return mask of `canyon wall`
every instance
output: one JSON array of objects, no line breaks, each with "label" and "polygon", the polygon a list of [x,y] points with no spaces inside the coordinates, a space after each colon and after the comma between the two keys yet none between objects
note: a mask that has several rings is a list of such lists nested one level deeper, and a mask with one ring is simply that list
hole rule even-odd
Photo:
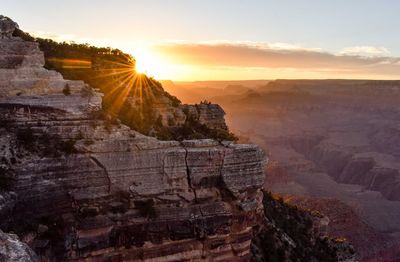
[{"label": "canyon wall", "polygon": [[[161,141],[140,134],[117,122],[110,123],[96,116],[101,109],[101,94],[93,90],[83,82],[66,80],[57,72],[44,69],[44,58],[36,43],[24,41],[18,38],[0,39],[0,117],[1,161],[0,174],[2,182],[0,204],[1,228],[6,231],[13,231],[44,260],[102,261],[106,260],[159,261],[196,260],[211,261],[248,261],[250,254],[250,244],[255,230],[262,219],[263,213],[261,188],[264,182],[264,171],[265,157],[262,150],[254,145],[240,145],[225,141],[219,142],[212,140]],[[203,123],[215,118],[215,112],[205,115],[201,106],[199,113]],[[220,121],[213,121],[211,125],[222,127]]]}]

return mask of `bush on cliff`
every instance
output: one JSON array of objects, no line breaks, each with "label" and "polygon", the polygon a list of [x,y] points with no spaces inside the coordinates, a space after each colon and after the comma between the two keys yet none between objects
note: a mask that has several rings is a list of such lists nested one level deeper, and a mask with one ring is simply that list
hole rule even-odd
[{"label": "bush on cliff", "polygon": [[25,128],[19,128],[16,132],[16,136],[18,145],[23,148],[29,152],[38,154],[41,156],[58,156],[62,154],[70,154],[78,152],[75,147],[76,139],[70,139],[66,140],[57,135],[51,135],[45,132],[39,132],[35,133],[29,126]]}]

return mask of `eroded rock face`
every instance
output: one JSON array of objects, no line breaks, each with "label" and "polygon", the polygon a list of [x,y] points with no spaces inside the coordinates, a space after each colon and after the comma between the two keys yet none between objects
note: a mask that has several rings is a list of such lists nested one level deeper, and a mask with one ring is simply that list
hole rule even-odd
[{"label": "eroded rock face", "polygon": [[253,255],[251,259],[252,262],[275,261],[311,261],[352,262],[356,261],[355,253],[353,247],[346,241],[326,237],[329,222],[329,218],[322,216],[317,212],[310,213],[296,207],[287,204],[282,200],[275,199],[272,195],[265,193],[263,202],[265,209],[264,226],[260,232],[254,239],[251,247]]},{"label": "eroded rock face", "polygon": [[[261,220],[263,213],[261,188],[264,182],[264,168],[265,158],[261,149],[253,145],[239,145],[208,140],[174,141],[160,141],[140,134],[118,123],[110,125],[94,116],[101,107],[101,95],[80,81],[66,81],[57,73],[43,68],[43,55],[36,44],[15,38],[0,40],[0,102],[1,176],[6,182],[1,195],[12,200],[4,204],[0,199],[0,215],[11,219],[2,220],[1,226],[3,230],[13,230],[44,259],[99,261],[109,260],[116,261],[131,261],[224,260],[245,261],[249,259],[250,245],[254,230]],[[200,117],[208,120],[214,117],[203,115],[200,109]]]},{"label": "eroded rock face", "polygon": [[0,15],[0,36],[1,38],[8,37],[6,38],[11,38],[12,35],[16,28],[18,28],[18,24],[13,21],[9,18],[2,15]]},{"label": "eroded rock face", "polygon": [[35,253],[24,243],[20,241],[17,235],[13,234],[6,234],[0,230],[0,261],[17,262],[37,262],[40,260]]},{"label": "eroded rock face", "polygon": [[171,106],[170,100],[165,97],[154,103],[154,108],[156,112],[157,116],[161,117],[162,123],[165,126],[178,126],[184,124],[187,118],[189,117],[199,121],[200,124],[203,124],[212,129],[220,129],[227,130],[228,128],[226,124],[224,119],[225,113],[223,109],[217,104],[204,104],[204,103],[193,105],[188,105],[186,104],[175,107]]},{"label": "eroded rock face", "polygon": [[205,103],[199,103],[201,104],[193,105],[184,105],[183,108],[188,111],[188,115],[195,118],[196,119],[198,119],[201,124],[205,124],[211,128],[220,129],[227,129],[227,126],[224,119],[225,113],[223,109],[217,104]]}]

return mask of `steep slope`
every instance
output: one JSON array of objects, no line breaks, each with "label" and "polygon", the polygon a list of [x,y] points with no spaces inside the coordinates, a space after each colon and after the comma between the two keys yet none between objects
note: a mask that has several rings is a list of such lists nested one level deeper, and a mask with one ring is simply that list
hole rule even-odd
[{"label": "steep slope", "polygon": [[342,239],[329,238],[325,231],[328,223],[327,218],[317,213],[313,214],[297,208],[296,206],[291,206],[284,202],[281,198],[277,199],[271,193],[265,192],[263,202],[265,214],[262,228],[253,240],[252,247],[252,251],[253,255],[250,261],[257,262],[266,262],[270,261],[274,262],[285,261],[324,261],[328,262],[345,261],[355,261],[355,253],[353,247]]},{"label": "steep slope", "polygon": [[16,235],[12,234],[6,234],[0,230],[0,261],[15,262],[36,262],[40,260],[37,256],[26,244],[21,242]]}]

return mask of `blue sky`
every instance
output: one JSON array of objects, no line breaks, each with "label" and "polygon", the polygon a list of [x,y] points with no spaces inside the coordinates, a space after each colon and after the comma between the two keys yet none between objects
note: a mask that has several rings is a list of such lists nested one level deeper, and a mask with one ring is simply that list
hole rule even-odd
[{"label": "blue sky", "polygon": [[23,30],[58,35],[68,35],[74,39],[107,44],[123,48],[127,46],[145,42],[158,43],[181,41],[193,43],[218,41],[231,42],[244,42],[274,44],[279,43],[309,49],[316,49],[334,54],[366,54],[394,57],[400,57],[400,37],[397,32],[400,27],[400,0],[337,0],[333,1],[313,0],[282,0],[278,1],[260,0],[241,1],[237,0],[203,0],[199,1],[189,0],[148,0],[144,1],[112,0],[83,1],[73,0],[60,1],[54,0],[0,0],[1,12],[17,21]]}]

